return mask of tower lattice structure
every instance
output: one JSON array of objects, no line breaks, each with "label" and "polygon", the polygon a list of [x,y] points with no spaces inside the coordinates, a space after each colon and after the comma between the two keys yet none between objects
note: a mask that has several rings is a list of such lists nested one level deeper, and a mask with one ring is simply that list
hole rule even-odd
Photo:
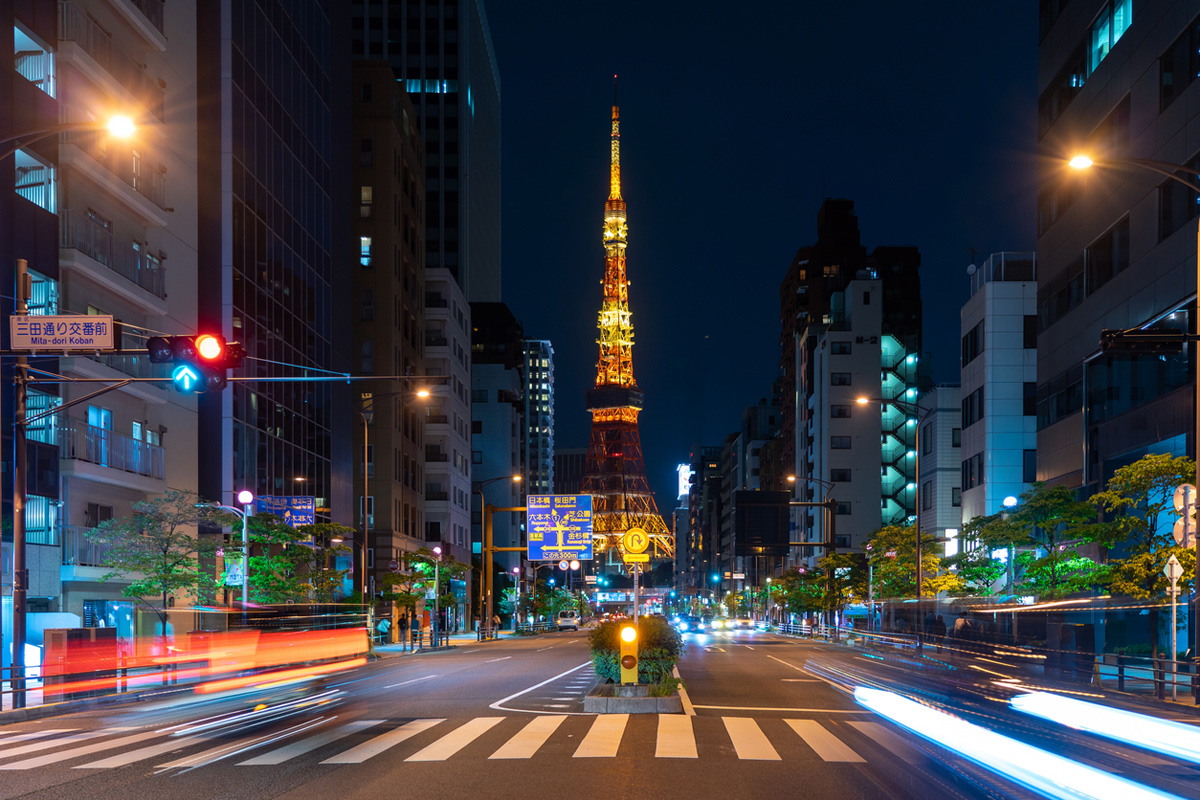
[{"label": "tower lattice structure", "polygon": [[603,240],[606,255],[602,304],[599,316],[599,355],[595,387],[587,392],[587,406],[593,417],[582,491],[593,496],[594,547],[600,553],[619,546],[620,537],[631,528],[639,528],[649,533],[653,557],[668,557],[674,554],[674,538],[658,511],[646,477],[638,425],[644,397],[635,380],[632,366],[633,328],[628,299],[629,286],[626,273],[627,221],[626,202],[621,198],[619,113],[614,84],[611,130],[610,196],[605,204]]}]

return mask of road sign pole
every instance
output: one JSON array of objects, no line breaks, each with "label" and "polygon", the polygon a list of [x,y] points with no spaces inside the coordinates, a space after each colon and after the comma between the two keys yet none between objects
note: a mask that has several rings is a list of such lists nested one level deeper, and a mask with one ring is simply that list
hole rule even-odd
[{"label": "road sign pole", "polygon": [[[27,635],[27,608],[28,578],[25,521],[27,455],[27,358],[19,355],[15,367],[16,390],[14,423],[13,498],[13,561],[11,683],[13,694],[12,707],[16,709],[25,708],[25,647]],[[26,315],[29,294],[29,282],[26,259],[16,259],[15,315]]]}]

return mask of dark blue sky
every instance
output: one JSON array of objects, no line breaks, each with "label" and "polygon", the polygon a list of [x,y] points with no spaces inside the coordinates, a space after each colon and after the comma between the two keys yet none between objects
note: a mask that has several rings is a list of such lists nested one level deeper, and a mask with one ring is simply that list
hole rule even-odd
[{"label": "dark blue sky", "polygon": [[649,476],[662,513],[674,507],[674,465],[687,460],[692,443],[717,444],[740,426],[741,410],[767,395],[779,365],[779,286],[797,249],[816,240],[816,212],[826,195],[854,200],[864,245],[915,245],[921,250],[925,351],[937,382],[958,383],[959,308],[967,297],[966,265],[999,250],[1032,250],[1035,244],[1036,2],[922,2],[770,0],[741,6],[727,2],[490,0],[487,9],[501,77],[503,117],[503,293],[530,338],[550,338],[556,351],[556,446],[586,446],[590,425],[583,394],[594,382],[604,257],[600,231],[608,188],[608,125],[614,72],[620,75],[623,193],[629,213],[628,269],[635,334],[634,372],[647,397],[640,430]]}]

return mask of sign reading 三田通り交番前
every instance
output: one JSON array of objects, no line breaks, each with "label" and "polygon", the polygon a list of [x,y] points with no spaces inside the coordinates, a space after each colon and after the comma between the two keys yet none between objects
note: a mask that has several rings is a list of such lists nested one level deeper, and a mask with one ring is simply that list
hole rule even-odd
[{"label": "sign reading \u4e09\u7530\u901a\u308a\u4ea4\u756a\u524d", "polygon": [[588,560],[593,559],[592,532],[592,495],[528,495],[526,500],[528,535],[528,560],[535,561],[567,559]]},{"label": "sign reading \u4e09\u7530\u901a\u308a\u4ea4\u756a\u524d", "polygon": [[60,316],[36,315],[12,315],[10,319],[10,347],[14,350],[113,350],[113,315],[82,315]]}]

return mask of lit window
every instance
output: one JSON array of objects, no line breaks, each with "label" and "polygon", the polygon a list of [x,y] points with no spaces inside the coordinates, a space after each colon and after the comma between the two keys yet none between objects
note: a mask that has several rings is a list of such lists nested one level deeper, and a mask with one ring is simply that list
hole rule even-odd
[{"label": "lit window", "polygon": [[17,23],[14,27],[14,67],[16,72],[51,97],[55,97],[55,80],[53,51],[30,31]]},{"label": "lit window", "polygon": [[21,149],[14,154],[15,168],[15,190],[18,195],[52,213],[56,213],[56,191],[54,166],[32,151]]},{"label": "lit window", "polygon": [[360,189],[360,217],[367,218],[371,216],[373,200],[373,186],[362,186]]},{"label": "lit window", "polygon": [[1088,75],[1092,73],[1130,26],[1132,17],[1132,0],[1114,0],[1105,6],[1089,30],[1088,49]]},{"label": "lit window", "polygon": [[371,257],[372,237],[366,236],[360,236],[360,264],[362,268],[367,269],[371,267]]}]

